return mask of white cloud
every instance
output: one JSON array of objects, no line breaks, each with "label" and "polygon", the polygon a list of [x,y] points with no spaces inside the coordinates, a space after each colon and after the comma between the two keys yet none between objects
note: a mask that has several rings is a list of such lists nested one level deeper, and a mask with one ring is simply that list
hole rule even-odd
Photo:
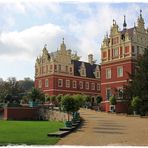
[{"label": "white cloud", "polygon": [[[34,69],[35,59],[39,54],[45,43],[47,43],[49,52],[55,51],[61,42],[61,38],[65,36],[65,41],[67,48],[71,48],[72,50],[76,50],[83,60],[87,61],[87,55],[90,53],[94,54],[94,58],[97,59],[98,64],[100,61],[100,46],[102,42],[104,36],[107,32],[109,33],[112,24],[112,20],[115,19],[120,28],[122,29],[123,15],[126,15],[128,27],[132,27],[137,20],[139,13],[140,6],[137,4],[129,4],[125,7],[114,7],[109,4],[98,4],[94,7],[92,7],[88,4],[83,4],[79,3],[74,6],[78,6],[75,11],[71,10],[64,10],[64,5],[61,6],[59,3],[49,3],[45,0],[45,2],[36,3],[32,2],[23,4],[21,3],[14,5],[17,13],[19,9],[21,14],[26,15],[35,15],[33,14],[28,14],[29,10],[34,13],[41,18],[44,16],[54,16],[50,18],[58,17],[58,21],[56,25],[49,23],[35,26],[27,28],[21,31],[2,31],[0,34],[0,58],[4,61],[2,62],[7,62],[6,66],[12,63],[14,64],[10,68],[11,71],[18,68],[25,72],[26,71],[30,71],[25,73],[27,74],[34,73]],[[11,14],[7,24],[15,25],[15,15],[13,18]],[[147,19],[146,16],[148,9],[144,7],[143,12],[145,13],[144,18]],[[27,65],[24,63],[27,63],[29,68],[27,70]],[[24,71],[22,67],[23,65],[25,69]],[[11,8],[8,9],[12,11]],[[83,19],[83,15],[85,16]]]},{"label": "white cloud", "polygon": [[24,56],[24,58],[34,58],[39,52],[44,45],[45,43],[49,43],[49,45],[52,45],[54,39],[55,39],[61,34],[65,32],[59,26],[51,24],[44,24],[46,25],[36,26],[32,27],[27,29],[20,32],[16,31],[12,32],[2,32],[0,35],[0,56],[5,55],[12,57],[11,56],[15,57]]}]

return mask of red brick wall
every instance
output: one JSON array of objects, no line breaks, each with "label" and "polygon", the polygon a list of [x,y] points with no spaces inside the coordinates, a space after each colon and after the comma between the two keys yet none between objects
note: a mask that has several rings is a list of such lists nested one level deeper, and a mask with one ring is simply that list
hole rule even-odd
[{"label": "red brick wall", "polygon": [[[109,106],[107,104],[109,103],[103,102],[106,101],[106,88],[111,88],[112,92],[112,94],[114,93],[114,89],[117,88],[122,87],[127,84],[127,79],[128,81],[129,77],[128,73],[132,73],[134,63],[130,60],[125,60],[127,61],[120,61],[122,62],[118,61],[113,63],[107,64],[103,64],[101,67],[101,94],[103,98],[103,100],[102,104],[103,103],[107,105],[103,105],[104,109],[108,112],[109,110]],[[123,111],[124,113],[127,108],[127,106],[126,105],[122,103],[118,103],[117,108],[117,112],[121,112]],[[118,66],[122,66],[123,68],[123,77],[117,77],[117,68]],[[111,68],[111,79],[106,79],[106,68]]]},{"label": "red brick wall", "polygon": [[4,119],[7,120],[36,120],[38,117],[38,108],[21,107],[20,107],[6,107],[8,108],[4,108]]},{"label": "red brick wall", "polygon": [[116,112],[119,113],[127,113],[128,108],[128,104],[125,102],[118,102],[116,105]]},{"label": "red brick wall", "polygon": [[[81,77],[66,76],[58,75],[51,75],[49,76],[36,78],[35,82],[35,86],[37,89],[38,85],[38,81],[41,80],[42,80],[42,91],[49,95],[67,94],[76,94],[80,93],[90,95],[95,95],[95,96],[100,94],[100,91],[97,90],[97,83],[101,84],[100,83],[100,79],[88,79]],[[63,79],[63,87],[59,87],[58,84],[58,79]],[[90,83],[89,90],[85,89],[85,83],[86,81]],[[45,87],[45,79],[48,79],[49,81],[49,88]],[[70,80],[70,88],[67,88],[66,85],[66,80]],[[75,88],[72,87],[72,81],[76,81],[77,85],[77,87]],[[83,81],[83,89],[80,89],[79,84],[80,81]],[[95,90],[91,90],[91,83],[95,83]]]}]

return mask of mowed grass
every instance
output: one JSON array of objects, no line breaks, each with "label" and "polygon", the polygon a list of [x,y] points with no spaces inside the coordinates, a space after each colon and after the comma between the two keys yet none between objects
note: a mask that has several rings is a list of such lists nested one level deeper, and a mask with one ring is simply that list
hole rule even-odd
[{"label": "mowed grass", "polygon": [[48,133],[54,132],[59,130],[59,128],[64,126],[64,124],[63,122],[49,121],[6,121],[0,120],[0,145],[17,144],[38,145],[53,145],[58,142],[59,138],[52,138],[47,136]]}]

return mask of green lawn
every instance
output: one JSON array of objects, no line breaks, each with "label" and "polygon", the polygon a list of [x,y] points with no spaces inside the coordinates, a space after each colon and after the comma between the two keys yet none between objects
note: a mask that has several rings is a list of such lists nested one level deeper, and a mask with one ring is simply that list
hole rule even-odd
[{"label": "green lawn", "polygon": [[47,136],[48,133],[51,132],[58,131],[60,127],[64,127],[64,123],[63,122],[49,121],[6,121],[0,120],[0,145],[15,144],[19,144],[36,145],[52,145],[58,142],[59,138],[52,138]]}]

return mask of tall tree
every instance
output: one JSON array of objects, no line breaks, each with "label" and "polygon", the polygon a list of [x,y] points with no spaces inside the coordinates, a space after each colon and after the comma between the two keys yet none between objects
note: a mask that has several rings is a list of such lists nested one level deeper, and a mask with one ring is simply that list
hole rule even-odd
[{"label": "tall tree", "polygon": [[138,96],[140,98],[141,102],[141,104],[139,108],[141,114],[143,115],[148,114],[148,49],[145,50],[143,55],[138,57],[137,63],[135,67],[136,67],[135,73],[132,75],[130,75],[130,76],[132,80],[128,86],[126,87],[129,89],[127,89],[130,95],[134,97]]}]

